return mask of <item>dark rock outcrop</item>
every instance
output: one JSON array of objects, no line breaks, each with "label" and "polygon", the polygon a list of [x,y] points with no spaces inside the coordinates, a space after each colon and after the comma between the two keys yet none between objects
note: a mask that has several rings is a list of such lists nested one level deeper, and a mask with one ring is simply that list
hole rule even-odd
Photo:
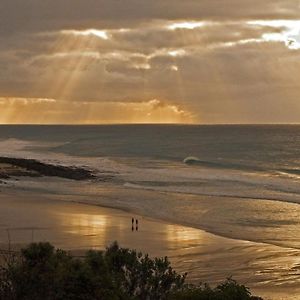
[{"label": "dark rock outcrop", "polygon": [[0,178],[5,179],[9,178],[10,175],[15,176],[30,176],[34,177],[39,176],[53,176],[70,179],[77,180],[85,180],[92,179],[96,178],[92,171],[83,168],[70,166],[53,165],[51,164],[41,162],[37,160],[31,159],[16,158],[4,157],[0,157],[0,163],[7,164],[14,166],[19,167],[30,172],[19,170],[15,171],[11,174],[0,173]]}]

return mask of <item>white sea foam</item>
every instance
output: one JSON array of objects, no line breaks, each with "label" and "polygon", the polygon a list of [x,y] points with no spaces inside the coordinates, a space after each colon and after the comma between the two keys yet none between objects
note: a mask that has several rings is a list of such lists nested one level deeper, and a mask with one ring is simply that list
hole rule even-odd
[{"label": "white sea foam", "polygon": [[[132,211],[178,223],[187,224],[227,236],[257,241],[267,241],[271,243],[296,247],[300,247],[300,241],[294,237],[292,229],[294,223],[298,222],[294,212],[300,213],[300,207],[285,202],[293,202],[300,203],[300,187],[297,178],[291,178],[285,175],[272,172],[253,171],[230,168],[186,165],[180,162],[153,167],[148,163],[146,168],[143,162],[143,158],[135,158],[137,163],[127,164],[125,159],[121,160],[110,157],[90,157],[74,156],[51,151],[51,147],[58,144],[51,143],[31,142],[13,139],[0,141],[0,156],[21,157],[35,159],[45,162],[66,165],[84,166],[100,173],[109,173],[114,175],[112,181],[105,183],[96,181],[79,183],[73,181],[54,179],[47,179],[47,185],[44,179],[28,178],[13,183],[17,188],[30,189],[39,192],[57,193],[69,196],[69,200],[82,202],[95,205],[103,205]],[[278,234],[278,240],[272,240],[271,235],[267,237],[260,232],[261,228],[280,226],[289,226]],[[271,203],[266,199],[279,200],[278,204]],[[203,197],[204,195],[218,198]]]},{"label": "white sea foam", "polygon": [[300,202],[300,187],[296,175],[290,174],[282,173],[283,177],[276,174],[219,168],[197,167],[191,167],[178,164],[176,167],[168,168],[144,168],[142,164],[137,164],[141,167],[124,164],[107,157],[77,157],[55,152],[43,151],[39,151],[39,149],[57,145],[52,143],[42,143],[25,141],[14,139],[9,139],[4,141],[0,141],[0,155],[4,156],[36,159],[45,162],[66,165],[84,166],[97,172],[114,174],[117,180],[118,184],[123,182],[124,187],[129,188],[149,190],[164,192],[170,192],[200,195],[227,196],[233,197],[263,199],[269,199],[293,202]]},{"label": "white sea foam", "polygon": [[182,161],[186,164],[193,164],[201,161],[200,160],[200,159],[196,157],[192,156],[189,156],[187,157]]}]

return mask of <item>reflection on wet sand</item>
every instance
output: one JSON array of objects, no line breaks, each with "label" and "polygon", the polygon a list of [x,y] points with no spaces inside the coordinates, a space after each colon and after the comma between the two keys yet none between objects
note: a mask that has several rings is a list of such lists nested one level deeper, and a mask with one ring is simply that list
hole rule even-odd
[{"label": "reflection on wet sand", "polygon": [[[101,208],[97,208],[110,214],[109,215],[99,214],[91,214],[64,212],[53,212],[60,222],[59,226],[65,234],[72,235],[74,239],[80,239],[80,243],[84,243],[86,247],[101,248],[116,240],[121,244],[130,247],[134,246],[138,249],[142,249],[153,252],[153,246],[155,247],[154,252],[163,254],[160,248],[164,251],[179,248],[189,248],[195,244],[199,245],[203,238],[203,232],[200,230],[183,226],[154,221],[147,218],[140,217],[140,228],[138,222],[132,223],[128,213],[121,213],[116,210]],[[129,234],[130,227],[132,231],[140,231]],[[160,247],[158,245],[161,243]]]},{"label": "reflection on wet sand", "polygon": [[263,295],[268,286],[279,293],[282,285],[288,283],[291,288],[296,289],[300,282],[300,273],[298,251],[290,248],[284,248],[263,244],[258,244],[245,241],[233,240],[213,235],[201,230],[174,224],[170,224],[140,217],[141,229],[137,232],[131,232],[132,220],[130,214],[103,208],[98,208],[101,213],[105,212],[109,215],[101,214],[94,215],[92,211],[86,214],[78,213],[59,213],[61,225],[65,232],[73,236],[72,240],[81,240],[78,245],[83,243],[94,248],[102,248],[117,239],[122,246],[133,248],[158,256],[168,256],[176,268],[181,272],[188,271],[188,278],[192,281],[202,281],[214,283],[221,281],[226,277],[231,276],[260,291]]},{"label": "reflection on wet sand", "polygon": [[[7,243],[7,229],[9,229],[12,243],[28,243],[32,241],[49,241],[59,247],[76,251],[89,248],[102,249],[117,239],[121,246],[135,249],[148,253],[152,256],[168,256],[176,269],[180,272],[188,272],[188,280],[215,283],[231,275],[239,281],[248,285],[260,295],[285,294],[288,289],[290,300],[292,294],[300,294],[300,262],[298,250],[225,238],[211,234],[201,230],[154,220],[112,209],[66,202],[61,201],[62,196],[46,194],[42,196],[23,191],[19,193],[2,190],[0,194],[0,239],[3,248]],[[138,218],[139,231],[132,231],[132,217]]]},{"label": "reflection on wet sand", "polygon": [[[129,214],[121,212],[111,209],[83,206],[84,210],[91,211],[88,213],[74,213],[70,211],[66,212],[56,211],[52,211],[53,216],[59,223],[59,227],[64,234],[73,237],[70,239],[79,240],[79,248],[103,248],[112,242],[116,240],[123,246],[134,248],[151,253],[157,255],[166,255],[165,251],[169,251],[173,249],[182,248],[189,248],[195,243],[199,244],[201,240],[202,231],[197,229],[159,222],[139,216],[139,219],[135,218],[131,218]],[[107,214],[96,214],[95,211],[104,212]]]},{"label": "reflection on wet sand", "polygon": [[194,241],[201,242],[203,238],[202,231],[189,227],[180,226],[171,224],[166,224],[166,229],[167,239],[171,242],[180,243],[183,247],[185,243],[189,243]]},{"label": "reflection on wet sand", "polygon": [[105,233],[107,228],[111,224],[106,224],[109,222],[109,218],[105,215],[94,215],[84,214],[76,213],[78,214],[70,213],[58,213],[58,215],[61,219],[61,225],[65,233],[75,234],[81,236],[89,236],[98,238]]}]

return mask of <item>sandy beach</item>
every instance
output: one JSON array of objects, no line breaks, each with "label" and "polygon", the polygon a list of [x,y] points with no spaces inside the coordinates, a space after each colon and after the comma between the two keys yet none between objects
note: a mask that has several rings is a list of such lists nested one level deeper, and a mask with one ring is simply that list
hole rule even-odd
[{"label": "sandy beach", "polygon": [[[95,190],[90,182],[83,179],[78,181],[55,177],[46,177],[36,171],[16,165],[1,163],[0,172],[2,180],[0,187],[0,249],[7,250],[9,244],[14,249],[18,249],[31,242],[47,241],[60,248],[72,251],[73,254],[81,256],[88,249],[103,249],[116,240],[121,246],[135,249],[154,256],[168,256],[174,268],[181,273],[188,273],[187,280],[194,283],[201,282],[206,282],[214,285],[231,276],[238,281],[250,287],[253,292],[268,299],[299,299],[300,269],[299,252],[297,248],[277,246],[273,244],[249,241],[247,239],[229,238],[186,225],[186,226],[157,218],[150,218],[134,210],[123,210],[112,208],[110,203],[119,203],[122,208],[121,199],[126,198],[137,199],[140,206],[146,198],[155,199],[155,195],[150,190],[142,195],[136,190],[125,190],[121,188],[112,188],[101,181],[100,186]],[[199,196],[196,200],[201,202],[203,206],[199,212],[204,211],[209,207],[218,213],[217,209],[219,198],[215,197],[208,198]],[[180,201],[181,196],[177,195],[172,201]],[[139,220],[137,227],[135,221],[132,227],[132,218]],[[165,193],[163,200],[173,196]],[[226,206],[226,200],[222,199],[223,210]],[[49,165],[43,164],[43,171]],[[225,218],[216,222],[226,222]],[[196,201],[191,197],[190,201]],[[72,169],[67,168],[68,172]]]},{"label": "sandy beach", "polygon": [[[0,300],[14,297],[19,300],[68,299],[74,297],[91,300],[106,299],[177,300],[182,298],[214,298],[213,294],[231,300],[300,300],[300,0],[267,0],[261,1],[211,0],[142,0],[55,0],[0,0]],[[56,260],[49,244],[31,244],[37,242],[50,242],[54,247],[69,251],[76,257],[83,257],[89,249],[112,249],[116,261],[108,255],[85,260]],[[26,259],[26,251],[20,252],[27,245],[32,245],[28,252],[31,270],[16,276],[15,265],[13,272],[3,270],[5,254],[15,251]],[[148,255],[139,265],[123,248],[134,249]],[[174,272],[158,259],[148,262],[149,257],[168,257]],[[36,273],[36,266],[40,267],[41,273]],[[182,289],[183,282],[191,283]]]},{"label": "sandy beach", "polygon": [[[269,245],[225,238],[208,233],[202,230],[165,222],[118,210],[66,201],[63,195],[45,194],[37,194],[8,187],[2,186],[0,194],[0,233],[1,249],[7,249],[8,235],[13,245],[22,245],[34,241],[48,241],[61,248],[71,250],[75,253],[82,254],[84,249],[103,249],[113,241],[117,240],[121,246],[135,249],[148,253],[152,256],[168,256],[176,270],[183,273],[188,271],[188,280],[194,282],[200,281],[214,284],[221,281],[230,276],[247,285],[256,293],[270,299],[298,299],[299,287],[299,264],[298,251],[294,249],[282,248]],[[139,222],[138,230],[134,227],[132,231],[131,217],[137,218]]]}]

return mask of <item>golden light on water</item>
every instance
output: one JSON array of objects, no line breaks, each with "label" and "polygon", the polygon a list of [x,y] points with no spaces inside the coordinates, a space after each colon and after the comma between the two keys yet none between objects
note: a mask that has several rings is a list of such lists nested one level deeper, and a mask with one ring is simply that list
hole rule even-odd
[{"label": "golden light on water", "polygon": [[57,215],[61,224],[63,232],[74,235],[80,236],[89,241],[90,244],[95,245],[100,244],[105,245],[107,237],[107,227],[111,226],[108,215],[98,215],[79,213],[58,213]]},{"label": "golden light on water", "polygon": [[166,230],[169,242],[183,243],[183,247],[185,243],[193,242],[197,241],[200,242],[202,238],[201,239],[201,234],[202,232],[200,230],[189,227],[185,227],[177,225],[168,224],[167,226],[166,224]]},{"label": "golden light on water", "polygon": [[124,245],[130,243],[140,249],[147,251],[149,247],[158,246],[162,238],[164,242],[163,247],[159,246],[158,248],[167,251],[176,247],[190,248],[196,245],[200,245],[202,240],[208,241],[207,234],[199,230],[192,228],[173,224],[161,223],[151,220],[139,218],[139,230],[136,231],[135,226],[132,228],[130,215],[126,217],[112,213],[110,216],[106,213],[102,214],[89,213],[57,212],[55,215],[60,225],[62,232],[69,236],[71,235],[71,239],[81,237],[80,245],[89,245],[89,247],[100,247],[104,248],[115,240],[117,240]]}]

